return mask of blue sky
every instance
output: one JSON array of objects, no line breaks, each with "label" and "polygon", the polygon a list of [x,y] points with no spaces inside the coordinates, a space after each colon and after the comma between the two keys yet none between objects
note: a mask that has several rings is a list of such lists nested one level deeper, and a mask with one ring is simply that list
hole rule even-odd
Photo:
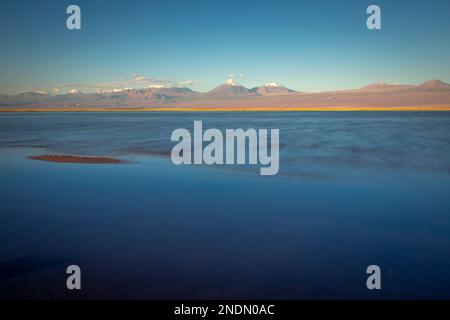
[{"label": "blue sky", "polygon": [[[95,0],[51,1],[18,1],[5,0],[0,3],[0,30],[2,47],[0,51],[0,93],[32,91],[64,92],[73,89],[88,91],[126,87],[144,87],[152,84],[185,85],[197,91],[207,91],[226,80],[230,74],[235,74],[237,81],[248,87],[270,82],[278,82],[293,89],[303,91],[317,91],[354,88],[378,81],[415,84],[432,79],[440,79],[450,83],[450,0],[397,0],[381,1],[377,0],[243,1],[188,0],[140,1]],[[82,31],[70,31],[66,29],[66,7],[71,4],[79,4],[82,12]],[[382,31],[371,31],[366,28],[366,8],[371,4],[378,4],[382,11]]]}]

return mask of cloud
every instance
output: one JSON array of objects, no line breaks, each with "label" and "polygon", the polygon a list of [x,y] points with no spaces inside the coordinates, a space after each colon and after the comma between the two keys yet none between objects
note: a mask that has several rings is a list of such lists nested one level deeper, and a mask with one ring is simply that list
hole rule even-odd
[{"label": "cloud", "polygon": [[194,80],[184,80],[186,81],[182,81],[177,84],[184,86],[191,85],[199,84],[198,83],[198,81]]},{"label": "cloud", "polygon": [[243,78],[245,75],[241,73],[237,74],[233,73],[230,73],[229,76],[229,78]]},{"label": "cloud", "polygon": [[124,77],[120,77],[118,81],[109,82],[91,83],[61,83],[56,85],[53,90],[56,92],[73,90],[75,88],[81,91],[105,91],[118,90],[123,88],[132,89],[138,89],[152,87],[171,87],[193,85],[197,84],[198,82],[194,80],[189,80],[177,81],[166,79],[159,79],[145,76],[141,74],[135,73],[128,78]]}]

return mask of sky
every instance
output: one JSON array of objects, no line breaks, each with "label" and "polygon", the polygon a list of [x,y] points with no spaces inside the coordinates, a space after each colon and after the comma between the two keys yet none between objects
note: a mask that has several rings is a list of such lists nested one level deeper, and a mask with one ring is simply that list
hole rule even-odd
[{"label": "sky", "polygon": [[[297,91],[310,92],[356,88],[378,81],[415,84],[436,78],[450,83],[450,1],[446,0],[304,0],[289,1],[201,0],[130,0],[126,1],[112,0],[41,0],[37,1],[5,0],[0,3],[0,93],[11,94],[27,91],[47,92],[55,94],[76,90],[87,92],[120,88],[141,88],[154,85],[185,86],[197,91],[209,91],[232,76],[248,88],[271,82],[277,82]],[[66,25],[66,9],[71,3],[81,7],[81,30],[67,30]],[[366,28],[367,7],[372,4],[380,5],[382,30],[370,30]]]}]

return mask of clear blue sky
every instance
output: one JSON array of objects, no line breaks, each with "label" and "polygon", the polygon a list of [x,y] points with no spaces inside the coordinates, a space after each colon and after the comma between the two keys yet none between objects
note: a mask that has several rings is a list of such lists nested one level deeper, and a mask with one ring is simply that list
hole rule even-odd
[{"label": "clear blue sky", "polygon": [[[248,87],[270,82],[279,82],[295,90],[314,91],[354,88],[378,81],[416,84],[432,78],[450,82],[450,0],[370,0],[307,0],[286,1],[204,0],[125,1],[109,0],[37,1],[5,0],[0,3],[0,29],[1,39],[0,62],[0,92],[13,93],[30,90],[37,91],[62,92],[72,89],[87,91],[117,87],[135,87],[156,84],[185,85],[199,91],[210,90],[228,78],[230,74],[236,74],[237,81]],[[66,7],[71,4],[78,4],[82,11],[82,31],[68,31],[65,25]],[[371,31],[366,28],[366,7],[371,4],[378,4],[382,10],[382,31]]]}]

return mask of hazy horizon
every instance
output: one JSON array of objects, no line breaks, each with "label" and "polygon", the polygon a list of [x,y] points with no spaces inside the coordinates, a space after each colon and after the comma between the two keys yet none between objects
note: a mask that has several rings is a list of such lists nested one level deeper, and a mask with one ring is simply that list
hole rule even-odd
[{"label": "hazy horizon", "polygon": [[[265,83],[252,87],[248,87],[237,81],[231,85],[230,82],[234,78],[229,78],[221,83],[215,84],[217,85],[206,91],[199,91],[191,88],[192,86],[180,84],[154,85],[130,88],[124,87],[125,88],[120,88],[102,89],[98,88],[94,91],[91,90],[83,91],[77,89],[73,89],[66,92],[60,92],[62,91],[55,92],[32,90],[14,93],[11,96],[29,93],[33,93],[44,94],[53,96],[62,95],[73,93],[82,94],[101,93],[110,94],[125,91],[136,91],[148,89],[154,90],[165,89],[188,89],[195,93],[208,93],[213,91],[224,85],[243,87],[247,89],[252,90],[264,87],[278,87],[290,90],[293,93],[306,93],[304,94],[312,93],[343,92],[347,91],[360,90],[374,86],[380,86],[381,89],[384,86],[395,86],[413,88],[421,85],[425,85],[429,83],[441,83],[447,86],[450,86],[450,84],[438,79],[430,79],[417,83],[412,84],[410,83],[393,83],[382,81],[373,82],[356,88],[348,88],[333,90],[314,91],[308,92],[286,87],[281,83]],[[4,94],[2,91],[0,94]]]}]

